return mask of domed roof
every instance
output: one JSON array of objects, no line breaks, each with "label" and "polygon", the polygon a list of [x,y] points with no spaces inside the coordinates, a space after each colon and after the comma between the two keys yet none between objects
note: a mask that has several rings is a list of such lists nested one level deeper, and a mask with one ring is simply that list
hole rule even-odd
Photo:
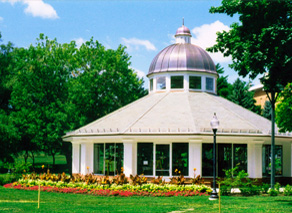
[{"label": "domed roof", "polygon": [[175,36],[184,35],[191,36],[191,34],[189,28],[185,27],[187,26],[182,25],[181,27],[177,29],[176,34]]},{"label": "domed roof", "polygon": [[150,66],[149,70],[148,75],[154,73],[174,71],[188,71],[207,72],[217,74],[215,65],[213,61],[206,51],[200,47],[189,43],[178,43],[169,46],[159,52],[153,60]]}]

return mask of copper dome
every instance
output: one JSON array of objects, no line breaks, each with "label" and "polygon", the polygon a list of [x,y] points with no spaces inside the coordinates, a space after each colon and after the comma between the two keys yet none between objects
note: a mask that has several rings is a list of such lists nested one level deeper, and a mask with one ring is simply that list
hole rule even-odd
[{"label": "copper dome", "polygon": [[176,36],[184,35],[187,36],[191,36],[191,34],[189,28],[185,27],[187,26],[182,25],[181,27],[177,29],[175,37]]},{"label": "copper dome", "polygon": [[159,53],[156,56],[153,60],[150,66],[148,74],[163,72],[178,71],[188,71],[207,72],[217,74],[215,65],[213,61],[206,51],[200,47],[189,43],[178,43],[169,46],[164,49]]}]

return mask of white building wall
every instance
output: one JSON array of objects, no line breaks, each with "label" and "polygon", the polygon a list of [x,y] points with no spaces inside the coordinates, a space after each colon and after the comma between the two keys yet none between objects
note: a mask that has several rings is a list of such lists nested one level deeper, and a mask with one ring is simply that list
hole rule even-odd
[{"label": "white building wall", "polygon": [[72,146],[72,173],[79,173],[80,171],[80,144],[73,143]]},{"label": "white building wall", "polygon": [[[80,173],[84,175],[87,174],[93,173],[93,164],[94,160],[93,157],[94,147],[93,143],[87,143],[85,144],[81,144],[81,166]],[[88,170],[87,168],[88,166]]]},{"label": "white building wall", "polygon": [[257,144],[251,143],[247,145],[248,154],[247,152],[248,158],[248,163],[247,161],[248,167],[248,173],[250,178],[262,178],[262,144]]},{"label": "white building wall", "polygon": [[282,160],[283,176],[286,177],[292,177],[291,164],[291,158],[292,144],[288,143],[284,143],[286,144],[283,144],[282,149]]},{"label": "white building wall", "polygon": [[136,168],[137,150],[137,144],[132,141],[123,141],[124,149],[124,174],[128,177],[131,175],[135,176],[136,174]]},{"label": "white building wall", "polygon": [[196,168],[195,174],[196,176],[198,175],[202,176],[202,142],[200,141],[190,141],[189,144],[189,175],[190,177],[194,177],[194,168]]}]

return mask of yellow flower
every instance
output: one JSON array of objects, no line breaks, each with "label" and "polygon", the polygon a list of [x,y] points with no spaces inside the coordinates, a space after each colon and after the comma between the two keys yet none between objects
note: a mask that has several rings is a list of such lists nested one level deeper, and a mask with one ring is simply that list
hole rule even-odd
[{"label": "yellow flower", "polygon": [[42,169],[44,169],[44,167],[46,166],[42,165]]},{"label": "yellow flower", "polygon": [[196,171],[196,168],[194,168],[194,171]]},{"label": "yellow flower", "polygon": [[27,170],[23,170],[24,174],[26,171]]},{"label": "yellow flower", "polygon": [[123,166],[122,168],[121,166],[121,172],[125,171],[124,170]]},{"label": "yellow flower", "polygon": [[89,170],[89,166],[85,167],[88,169],[86,170]]},{"label": "yellow flower", "polygon": [[175,174],[178,170],[179,169],[175,169]]},{"label": "yellow flower", "polygon": [[180,174],[181,172],[182,171],[177,172]]}]

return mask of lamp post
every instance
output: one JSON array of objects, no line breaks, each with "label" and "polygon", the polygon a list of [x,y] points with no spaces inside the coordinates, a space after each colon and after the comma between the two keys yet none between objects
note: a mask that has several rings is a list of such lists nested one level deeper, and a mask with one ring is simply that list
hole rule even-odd
[{"label": "lamp post", "polygon": [[211,127],[213,131],[213,163],[213,190],[209,199],[210,200],[216,200],[218,199],[218,195],[216,189],[216,133],[219,126],[219,120],[218,120],[215,112],[214,115],[210,123]]}]

